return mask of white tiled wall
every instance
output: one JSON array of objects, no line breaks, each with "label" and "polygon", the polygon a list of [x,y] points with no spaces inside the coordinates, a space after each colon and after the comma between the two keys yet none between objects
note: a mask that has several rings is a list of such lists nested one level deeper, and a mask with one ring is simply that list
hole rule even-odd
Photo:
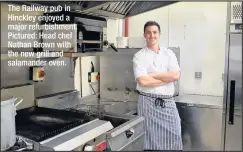
[{"label": "white tiled wall", "polygon": [[170,7],[166,6],[165,7],[157,9],[134,16],[129,18],[129,37],[143,37],[144,29],[144,24],[148,21],[155,21],[159,23],[160,24],[161,32],[161,38],[160,42],[162,46],[168,47],[168,33],[169,35],[168,26],[168,14],[169,8]]},{"label": "white tiled wall", "polygon": [[[170,24],[169,45],[172,46],[180,46],[181,75],[180,88],[180,93],[209,95],[222,96],[223,94],[223,86],[222,73],[224,73],[225,48],[226,32],[226,10],[227,6],[226,2],[199,2],[195,3],[191,2],[181,2],[170,6],[170,19],[169,26]],[[203,78],[199,79],[194,78],[195,72],[202,72],[202,77]]]},{"label": "white tiled wall", "polygon": [[109,42],[110,43],[114,43],[115,46],[117,46],[117,42],[116,37],[118,37],[120,34],[119,25],[120,27],[120,21],[118,18],[117,20],[113,19],[108,19],[107,24],[107,39]]},{"label": "white tiled wall", "polygon": [[[225,46],[226,32],[226,2],[180,2],[164,7],[129,18],[129,36],[137,37],[143,35],[143,27],[146,21],[151,20],[155,20],[160,24],[162,33],[161,38],[161,44],[165,46],[176,47],[180,47],[181,80],[180,81],[180,94],[197,94],[223,96],[223,86],[222,73],[224,73]],[[202,79],[197,79],[193,76],[195,72],[202,72]]]}]

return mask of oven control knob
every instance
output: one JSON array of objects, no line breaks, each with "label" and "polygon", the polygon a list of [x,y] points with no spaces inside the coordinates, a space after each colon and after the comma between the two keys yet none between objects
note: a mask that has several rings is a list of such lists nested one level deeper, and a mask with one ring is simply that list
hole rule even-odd
[{"label": "oven control knob", "polygon": [[132,137],[134,133],[134,129],[132,128],[130,129],[125,131],[125,134],[127,138],[128,138]]},{"label": "oven control knob", "polygon": [[90,145],[85,145],[83,149],[83,151],[93,151],[94,147]]},{"label": "oven control knob", "polygon": [[39,77],[41,78],[45,76],[45,73],[42,69],[39,73]]}]

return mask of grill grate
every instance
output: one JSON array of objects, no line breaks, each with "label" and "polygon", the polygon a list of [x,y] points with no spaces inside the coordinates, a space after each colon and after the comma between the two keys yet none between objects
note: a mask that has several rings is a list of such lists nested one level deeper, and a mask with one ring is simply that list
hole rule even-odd
[{"label": "grill grate", "polygon": [[92,117],[88,117],[83,113],[77,113],[69,111],[52,109],[45,108],[39,107],[32,107],[30,108],[29,108],[17,111],[16,120],[16,132],[17,134],[35,141],[39,142],[52,137],[63,132],[80,125],[90,121],[94,119]]},{"label": "grill grate", "polygon": [[[43,127],[38,127],[34,125],[29,125],[25,127],[25,129],[22,127],[18,127],[16,133],[19,135],[23,136],[37,142],[45,141],[44,140],[52,137],[58,134],[66,131],[84,123],[84,121],[80,120],[75,121],[77,122],[73,122],[69,124],[61,125],[63,126],[58,126],[58,130],[56,127],[54,127],[51,129],[43,129]],[[35,130],[38,129],[40,130]]]}]

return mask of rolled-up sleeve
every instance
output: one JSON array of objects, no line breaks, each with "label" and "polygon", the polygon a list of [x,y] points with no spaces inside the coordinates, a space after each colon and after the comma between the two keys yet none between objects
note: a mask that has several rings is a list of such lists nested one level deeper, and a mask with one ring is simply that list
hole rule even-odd
[{"label": "rolled-up sleeve", "polygon": [[172,50],[168,51],[171,53],[169,53],[170,57],[169,66],[169,71],[179,71],[180,73],[180,69],[177,58],[175,54]]},{"label": "rolled-up sleeve", "polygon": [[147,72],[144,62],[146,62],[142,60],[142,58],[135,54],[133,58],[133,68],[135,80],[139,77],[144,76],[148,75],[147,74]]}]

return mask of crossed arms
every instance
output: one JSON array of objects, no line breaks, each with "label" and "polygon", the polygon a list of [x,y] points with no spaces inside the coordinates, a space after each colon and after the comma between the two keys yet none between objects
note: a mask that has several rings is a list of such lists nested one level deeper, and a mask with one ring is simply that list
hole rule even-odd
[{"label": "crossed arms", "polygon": [[166,72],[159,72],[147,73],[147,69],[145,67],[147,66],[143,65],[147,63],[141,61],[140,58],[134,57],[133,62],[134,71],[136,80],[139,85],[145,87],[153,87],[165,85],[165,84],[179,80],[180,76],[180,69],[175,55],[173,54],[169,54],[171,55],[171,59],[169,63],[168,71]]},{"label": "crossed arms", "polygon": [[164,85],[168,83],[173,82],[178,80],[180,76],[180,72],[178,71],[169,71],[167,72],[162,72],[150,73],[144,76],[139,76],[141,77],[136,78],[136,80],[139,84],[140,86],[147,87],[152,87]]}]

